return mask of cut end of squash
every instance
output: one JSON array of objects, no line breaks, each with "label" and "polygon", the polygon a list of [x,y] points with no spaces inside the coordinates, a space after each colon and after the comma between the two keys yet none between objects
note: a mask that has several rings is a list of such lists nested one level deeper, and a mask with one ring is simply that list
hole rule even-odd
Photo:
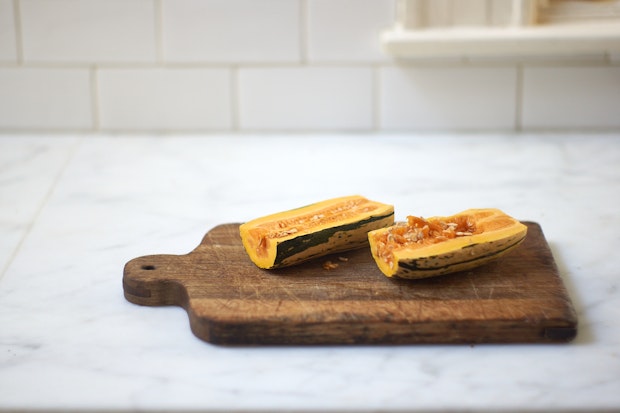
[{"label": "cut end of squash", "polygon": [[371,251],[374,259],[382,273],[389,277],[414,278],[423,278],[471,269],[496,259],[508,252],[521,243],[526,235],[528,227],[499,210],[490,209],[470,209],[448,217],[435,217],[427,219],[408,215],[406,222],[401,222],[387,228],[376,230],[368,234]]},{"label": "cut end of squash", "polygon": [[266,216],[245,223],[240,226],[240,233],[245,250],[250,258],[258,267],[268,269],[293,265],[317,257],[337,252],[358,248],[368,244],[367,232],[392,225],[394,221],[394,206],[369,200],[361,196],[355,195],[327,200],[303,207]]}]

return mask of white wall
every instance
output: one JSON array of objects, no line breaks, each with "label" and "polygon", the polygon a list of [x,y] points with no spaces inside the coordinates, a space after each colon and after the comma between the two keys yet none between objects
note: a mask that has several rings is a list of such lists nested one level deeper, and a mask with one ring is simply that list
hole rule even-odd
[{"label": "white wall", "polygon": [[620,56],[598,55],[520,60],[455,58],[428,60],[397,61],[381,52],[379,33],[394,21],[394,0],[0,0],[0,131],[172,131],[176,132],[337,131],[373,131],[466,130],[512,130],[620,129]]}]

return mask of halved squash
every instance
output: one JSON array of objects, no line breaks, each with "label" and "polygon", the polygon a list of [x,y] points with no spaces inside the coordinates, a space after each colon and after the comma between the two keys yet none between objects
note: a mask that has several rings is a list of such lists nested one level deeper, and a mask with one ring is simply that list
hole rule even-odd
[{"label": "halved squash", "polygon": [[518,246],[526,236],[528,227],[497,209],[470,209],[448,217],[435,217],[427,219],[408,215],[407,222],[401,222],[387,228],[372,231],[368,235],[372,255],[380,270],[388,277],[413,278],[425,278],[474,268],[496,259]]},{"label": "halved squash", "polygon": [[258,267],[268,269],[289,266],[317,257],[337,252],[368,246],[368,232],[394,224],[394,206],[368,200],[363,197],[355,195],[327,200],[303,207],[258,218],[240,225],[240,234],[245,249],[250,258]]}]

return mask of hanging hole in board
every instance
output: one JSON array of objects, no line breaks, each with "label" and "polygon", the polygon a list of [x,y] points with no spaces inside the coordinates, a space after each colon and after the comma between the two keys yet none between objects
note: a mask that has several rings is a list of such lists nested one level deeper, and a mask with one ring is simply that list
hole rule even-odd
[{"label": "hanging hole in board", "polygon": [[156,269],[157,268],[153,265],[142,265],[141,268],[143,270],[151,271]]}]

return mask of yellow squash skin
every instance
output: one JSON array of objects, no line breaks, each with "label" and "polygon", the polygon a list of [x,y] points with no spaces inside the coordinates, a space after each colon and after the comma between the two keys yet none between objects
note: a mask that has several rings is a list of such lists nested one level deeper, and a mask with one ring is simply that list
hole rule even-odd
[{"label": "yellow squash skin", "polygon": [[327,200],[292,210],[276,213],[249,221],[241,225],[239,229],[243,245],[252,262],[260,268],[269,269],[291,266],[314,258],[338,252],[360,248],[368,245],[368,232],[394,224],[394,206],[373,201],[357,195]]},{"label": "yellow squash skin", "polygon": [[368,234],[371,251],[374,259],[382,273],[387,276],[411,279],[427,278],[471,269],[493,261],[516,248],[525,238],[528,228],[523,224],[499,210],[490,209],[470,209],[449,217],[433,217],[428,221],[437,220],[445,222],[453,222],[459,219],[466,220],[473,223],[476,229],[473,233],[434,243],[408,243],[393,249],[386,261],[386,253],[381,254],[381,243],[389,232],[394,226],[373,231]]}]

